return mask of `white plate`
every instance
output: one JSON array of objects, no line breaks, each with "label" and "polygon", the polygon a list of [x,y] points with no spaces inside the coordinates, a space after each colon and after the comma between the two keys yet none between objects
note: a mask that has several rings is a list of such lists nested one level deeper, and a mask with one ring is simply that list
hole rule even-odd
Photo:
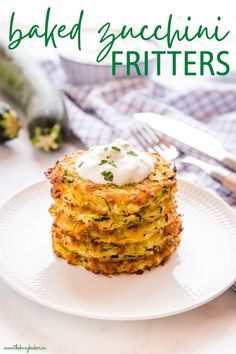
[{"label": "white plate", "polygon": [[11,199],[0,211],[0,274],[3,280],[18,292],[34,301],[54,309],[68,313],[92,318],[116,320],[133,320],[163,317],[186,311],[201,305],[214,298],[228,288],[235,281],[236,271],[236,218],[230,208],[219,198],[199,187],[182,180],[179,183],[179,211],[184,214],[184,230],[181,244],[176,252],[165,265],[140,275],[123,275],[110,278],[102,275],[95,275],[82,268],[69,265],[64,261],[54,256],[51,249],[50,230],[52,219],[47,211],[51,202],[49,194],[50,187],[47,182],[42,182],[32,186],[21,192]]}]

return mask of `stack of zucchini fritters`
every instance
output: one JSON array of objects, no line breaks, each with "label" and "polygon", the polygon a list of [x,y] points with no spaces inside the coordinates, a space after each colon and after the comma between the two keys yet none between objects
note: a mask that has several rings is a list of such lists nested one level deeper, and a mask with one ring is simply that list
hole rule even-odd
[{"label": "stack of zucchini fritters", "polygon": [[80,265],[95,273],[111,274],[124,273],[136,273],[141,274],[145,270],[163,264],[175,250],[180,241],[179,236],[181,229],[181,220],[178,213],[175,199],[176,187],[176,179],[175,172],[165,160],[159,154],[151,154],[155,160],[155,169],[146,179],[139,183],[128,184],[121,187],[111,184],[98,184],[80,178],[74,167],[77,159],[84,152],[78,151],[70,155],[66,156],[47,172],[47,176],[52,184],[51,194],[55,201],[49,210],[54,218],[52,229],[52,240],[54,252],[65,259],[71,264]]}]

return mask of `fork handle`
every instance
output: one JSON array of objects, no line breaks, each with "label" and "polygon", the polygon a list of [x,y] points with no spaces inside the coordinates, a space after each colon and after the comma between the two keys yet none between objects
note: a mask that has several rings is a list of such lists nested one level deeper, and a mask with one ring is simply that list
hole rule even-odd
[{"label": "fork handle", "polygon": [[227,153],[223,159],[222,161],[223,165],[234,171],[236,171],[236,156],[231,153]]},{"label": "fork handle", "polygon": [[236,193],[236,173],[231,172],[226,169],[222,168],[214,168],[210,173],[213,178],[219,182],[227,189],[232,192]]}]

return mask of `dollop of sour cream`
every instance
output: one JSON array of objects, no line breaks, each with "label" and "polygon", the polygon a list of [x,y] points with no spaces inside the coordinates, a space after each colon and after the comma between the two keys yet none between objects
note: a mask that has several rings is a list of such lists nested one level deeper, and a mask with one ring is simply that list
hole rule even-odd
[{"label": "dollop of sour cream", "polygon": [[121,186],[132,183],[137,183],[142,181],[154,170],[154,160],[148,153],[140,151],[132,147],[132,145],[121,139],[116,139],[113,144],[92,147],[84,154],[77,159],[75,163],[75,169],[80,177],[98,184],[105,184],[112,183],[118,186]]}]

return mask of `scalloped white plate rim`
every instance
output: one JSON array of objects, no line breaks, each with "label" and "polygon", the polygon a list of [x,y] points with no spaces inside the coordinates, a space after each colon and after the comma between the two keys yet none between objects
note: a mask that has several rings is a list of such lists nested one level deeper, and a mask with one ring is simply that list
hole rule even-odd
[{"label": "scalloped white plate rim", "polygon": [[[13,282],[9,281],[0,268],[0,279],[12,289],[19,294],[32,301],[48,308],[64,313],[71,315],[98,320],[126,321],[146,320],[162,318],[168,317],[176,315],[190,311],[208,303],[209,302],[215,299],[222,294],[227,290],[234,284],[236,280],[236,276],[221,289],[211,296],[208,297],[201,301],[197,302],[192,305],[186,306],[177,310],[167,312],[163,314],[154,313],[151,315],[124,316],[114,316],[98,314],[91,312],[76,311],[72,310],[68,307],[64,306],[56,305],[48,301],[43,300],[35,296],[32,296],[30,292],[22,290],[17,286]],[[235,226],[236,224],[236,214],[230,206],[219,196],[215,192],[198,185],[178,176],[178,181],[183,184],[187,184],[192,188],[194,188],[209,195],[214,199],[221,204],[222,208],[233,217],[235,218]],[[6,202],[0,207],[0,219],[1,217],[1,212],[6,208],[16,199],[25,192],[40,185],[48,183],[44,179],[25,188],[18,192],[14,195]]]}]

